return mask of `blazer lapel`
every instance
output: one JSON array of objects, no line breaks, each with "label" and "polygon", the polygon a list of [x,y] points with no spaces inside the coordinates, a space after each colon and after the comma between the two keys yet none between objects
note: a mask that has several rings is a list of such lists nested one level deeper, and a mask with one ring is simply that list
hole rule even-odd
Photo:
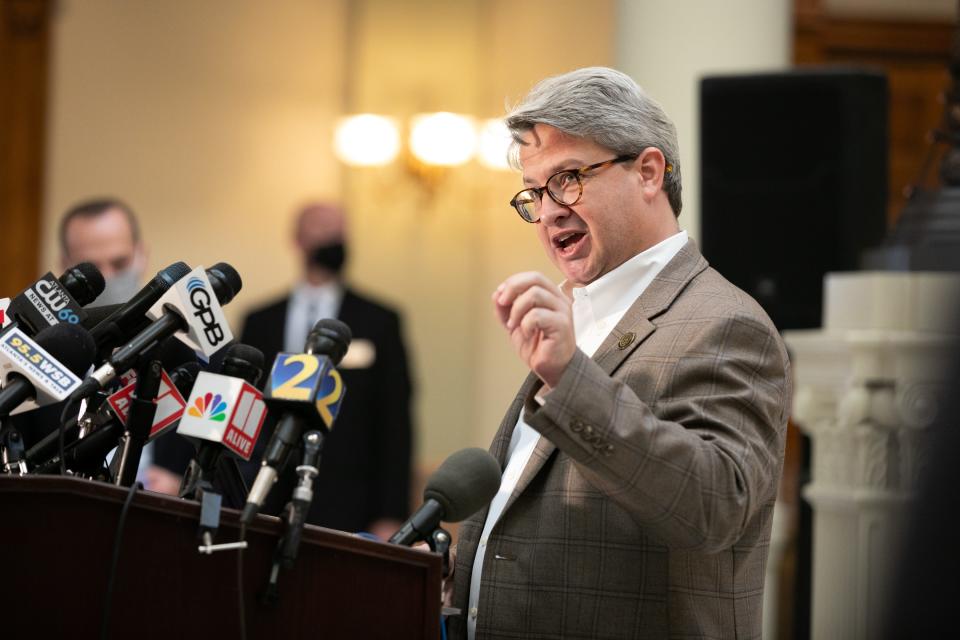
[{"label": "blazer lapel", "polygon": [[[666,310],[692,278],[707,268],[708,264],[699,252],[694,241],[690,239],[681,250],[659,273],[605,339],[592,357],[607,374],[611,375],[619,366],[656,328],[651,319]],[[507,450],[525,400],[531,392],[542,384],[532,372],[525,381],[510,407],[491,446],[491,451],[504,469]],[[556,445],[542,436],[538,442],[503,510],[505,513],[536,476],[556,450]]]},{"label": "blazer lapel", "polygon": [[708,264],[698,250],[693,240],[689,240],[682,249],[657,275],[601,344],[592,357],[608,375],[612,375],[619,365],[657,328],[651,320],[667,309],[686,286],[695,276],[707,268]]}]

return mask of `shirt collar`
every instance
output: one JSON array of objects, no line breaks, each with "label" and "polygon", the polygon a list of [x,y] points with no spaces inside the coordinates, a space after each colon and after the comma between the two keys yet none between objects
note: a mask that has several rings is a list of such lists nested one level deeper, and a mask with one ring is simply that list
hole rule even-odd
[{"label": "shirt collar", "polygon": [[686,231],[682,230],[677,233],[631,258],[611,271],[583,287],[570,287],[565,282],[562,288],[571,292],[574,303],[588,303],[594,318],[600,319],[625,310],[639,297],[656,276],[687,242],[688,236]]},{"label": "shirt collar", "polygon": [[311,301],[318,302],[326,300],[337,301],[342,295],[342,287],[337,280],[331,280],[319,285],[313,285],[304,281],[299,282],[294,288],[292,292],[292,297],[295,302],[306,302]]}]

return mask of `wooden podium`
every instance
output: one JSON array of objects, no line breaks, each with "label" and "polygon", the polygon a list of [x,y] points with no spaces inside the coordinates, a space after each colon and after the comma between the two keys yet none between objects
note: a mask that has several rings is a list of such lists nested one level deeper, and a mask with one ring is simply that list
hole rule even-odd
[{"label": "wooden podium", "polygon": [[[199,554],[197,534],[200,504],[140,490],[133,498],[122,536],[108,627],[110,638],[240,638],[237,553],[243,553],[243,587],[247,638],[417,638],[435,640],[440,637],[441,557],[313,526],[305,527],[296,566],[280,573],[278,602],[269,606],[258,600],[267,583],[276,544],[283,530],[280,519],[260,515],[247,530],[248,549]],[[128,490],[103,483],[55,476],[0,477],[0,538],[2,565],[0,577],[0,627],[7,638],[99,638],[117,525]],[[215,543],[235,542],[239,536],[238,512],[224,508]]]}]

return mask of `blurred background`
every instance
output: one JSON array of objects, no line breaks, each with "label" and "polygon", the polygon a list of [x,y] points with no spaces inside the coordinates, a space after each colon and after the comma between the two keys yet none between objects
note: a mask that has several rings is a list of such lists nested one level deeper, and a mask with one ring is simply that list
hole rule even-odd
[{"label": "blurred background", "polygon": [[[468,151],[458,166],[435,166],[413,154],[408,139],[416,115],[446,111],[467,116],[478,126],[500,115],[539,79],[586,65],[608,65],[627,72],[664,105],[679,129],[684,180],[683,227],[704,246],[701,198],[701,79],[710,75],[784,72],[799,65],[847,65],[881,71],[887,80],[882,198],[873,213],[887,229],[894,226],[930,149],[929,134],[941,121],[958,6],[954,0],[757,0],[654,2],[646,0],[157,0],[0,0],[0,294],[14,295],[47,269],[57,271],[57,221],[71,204],[91,196],[116,195],[133,205],[150,248],[150,273],[180,259],[194,266],[228,261],[244,278],[244,290],[226,310],[234,328],[246,311],[284,293],[299,274],[290,236],[296,206],[311,198],[341,200],[349,211],[349,281],[402,311],[416,382],[416,470],[423,477],[456,448],[487,445],[525,372],[493,318],[488,295],[505,276],[526,269],[556,275],[532,232],[506,204],[520,184],[518,173],[486,163]],[[385,155],[378,166],[359,166],[335,147],[335,132],[355,113],[388,117],[398,135],[395,156]],[[803,113],[785,113],[757,135],[766,140],[785,140]],[[796,448],[784,484],[795,497],[801,462]],[[791,231],[776,222],[760,229],[773,242]],[[374,142],[390,142],[390,130],[374,136]],[[759,152],[753,165],[768,162]]]}]

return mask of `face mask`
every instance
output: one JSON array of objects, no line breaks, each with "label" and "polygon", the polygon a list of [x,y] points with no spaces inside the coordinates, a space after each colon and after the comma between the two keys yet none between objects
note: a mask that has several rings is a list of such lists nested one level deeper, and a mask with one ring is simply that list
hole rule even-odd
[{"label": "face mask", "polygon": [[343,242],[338,242],[333,244],[320,246],[313,249],[309,255],[309,261],[310,265],[322,268],[334,273],[339,273],[346,259],[346,250]]},{"label": "face mask", "polygon": [[130,267],[105,280],[105,288],[102,294],[96,298],[96,300],[88,306],[92,307],[126,303],[132,297],[141,289],[139,285],[140,275],[136,268]]}]

